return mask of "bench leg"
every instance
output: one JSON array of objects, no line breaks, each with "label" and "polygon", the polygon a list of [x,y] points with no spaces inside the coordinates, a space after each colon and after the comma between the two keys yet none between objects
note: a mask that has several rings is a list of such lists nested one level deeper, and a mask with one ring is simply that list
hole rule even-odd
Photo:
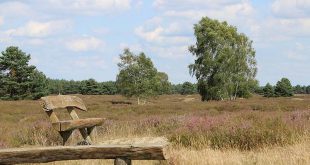
[{"label": "bench leg", "polygon": [[114,161],[114,165],[131,165],[132,164],[130,159],[124,158],[116,158]]},{"label": "bench leg", "polygon": [[63,147],[71,135],[72,133],[72,131],[62,131],[60,132],[59,132],[63,140]]},{"label": "bench leg", "polygon": [[83,128],[79,129],[79,130],[83,138],[87,143],[92,144],[92,141],[88,133],[87,128]]},{"label": "bench leg", "polygon": [[96,142],[97,132],[97,130],[95,126],[87,128],[87,132],[93,142]]}]

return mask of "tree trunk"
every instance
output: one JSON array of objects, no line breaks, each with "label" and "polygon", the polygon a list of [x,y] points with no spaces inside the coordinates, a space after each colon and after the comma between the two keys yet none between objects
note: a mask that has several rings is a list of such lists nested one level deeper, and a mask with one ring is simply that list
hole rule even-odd
[{"label": "tree trunk", "polygon": [[234,100],[236,100],[238,88],[239,87],[239,83],[237,83],[234,96]]}]

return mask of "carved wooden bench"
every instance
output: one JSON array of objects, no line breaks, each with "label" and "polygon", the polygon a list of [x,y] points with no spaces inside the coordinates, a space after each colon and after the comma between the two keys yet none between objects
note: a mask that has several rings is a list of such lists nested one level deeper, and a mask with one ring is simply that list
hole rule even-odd
[{"label": "carved wooden bench", "polygon": [[[75,110],[76,109],[83,111],[87,111],[86,107],[83,102],[80,98],[76,96],[63,95],[60,95],[56,96],[52,96],[42,97],[43,103],[43,110],[46,112],[50,119],[52,123],[53,128],[59,132],[63,140],[63,146],[71,135],[73,131],[73,130],[78,129],[82,136],[86,144],[91,144],[93,140],[94,136],[95,128],[97,126],[102,125],[105,119],[101,118],[93,118],[79,119],[79,118]],[[66,109],[71,117],[73,119],[71,120],[60,121],[58,117],[56,115],[54,111],[56,109]]]}]

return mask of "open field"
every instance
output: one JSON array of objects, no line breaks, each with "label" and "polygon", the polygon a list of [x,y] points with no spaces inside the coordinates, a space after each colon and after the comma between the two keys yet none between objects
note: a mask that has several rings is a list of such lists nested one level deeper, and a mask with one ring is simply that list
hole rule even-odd
[{"label": "open field", "polygon": [[[135,100],[129,100],[121,96],[81,96],[88,108],[88,112],[79,112],[80,118],[92,117],[103,117],[109,119],[98,130],[98,142],[113,139],[133,137],[149,137],[166,136],[172,145],[168,150],[172,156],[168,162],[148,161],[134,161],[134,164],[250,164],[310,164],[310,141],[309,137],[310,127],[310,95],[301,95],[290,98],[266,98],[255,96],[249,99],[240,99],[235,101],[209,102],[201,102],[198,95],[185,96],[177,95],[166,95],[150,100],[146,105],[137,105]],[[0,148],[16,147],[40,145],[41,146],[60,145],[61,140],[57,132],[52,129],[47,116],[40,107],[40,101],[0,101]],[[71,161],[52,163],[50,164],[99,164],[111,164],[113,160],[92,160],[90,161]],[[77,133],[70,141],[74,145],[79,137]],[[134,104],[112,104],[112,102],[122,102],[129,101]],[[59,110],[62,118],[69,118],[69,115]]]}]

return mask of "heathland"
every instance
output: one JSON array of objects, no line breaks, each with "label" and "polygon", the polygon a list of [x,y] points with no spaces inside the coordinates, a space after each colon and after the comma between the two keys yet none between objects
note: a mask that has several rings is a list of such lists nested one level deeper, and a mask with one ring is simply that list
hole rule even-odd
[{"label": "heathland", "polygon": [[[215,101],[201,102],[199,95],[163,95],[149,100],[143,105],[137,105],[136,101],[117,95],[77,95],[83,99],[88,108],[88,112],[78,112],[81,118],[94,117],[103,117],[108,119],[98,130],[97,142],[125,138],[131,138],[156,137],[163,136],[167,138],[171,144],[169,150],[171,157],[169,161],[134,161],[133,164],[310,164],[310,95],[297,95],[293,97],[281,98],[267,98],[259,96],[254,96],[248,99],[239,99],[232,101]],[[0,148],[35,146],[42,146],[61,145],[61,139],[57,132],[53,130],[46,114],[41,108],[40,101],[20,100],[22,101],[0,101]],[[112,164],[113,160],[89,160],[85,161],[75,161],[57,162],[52,164]],[[55,111],[64,119],[69,118],[64,110]],[[75,144],[80,135],[76,132],[69,143]]]}]

